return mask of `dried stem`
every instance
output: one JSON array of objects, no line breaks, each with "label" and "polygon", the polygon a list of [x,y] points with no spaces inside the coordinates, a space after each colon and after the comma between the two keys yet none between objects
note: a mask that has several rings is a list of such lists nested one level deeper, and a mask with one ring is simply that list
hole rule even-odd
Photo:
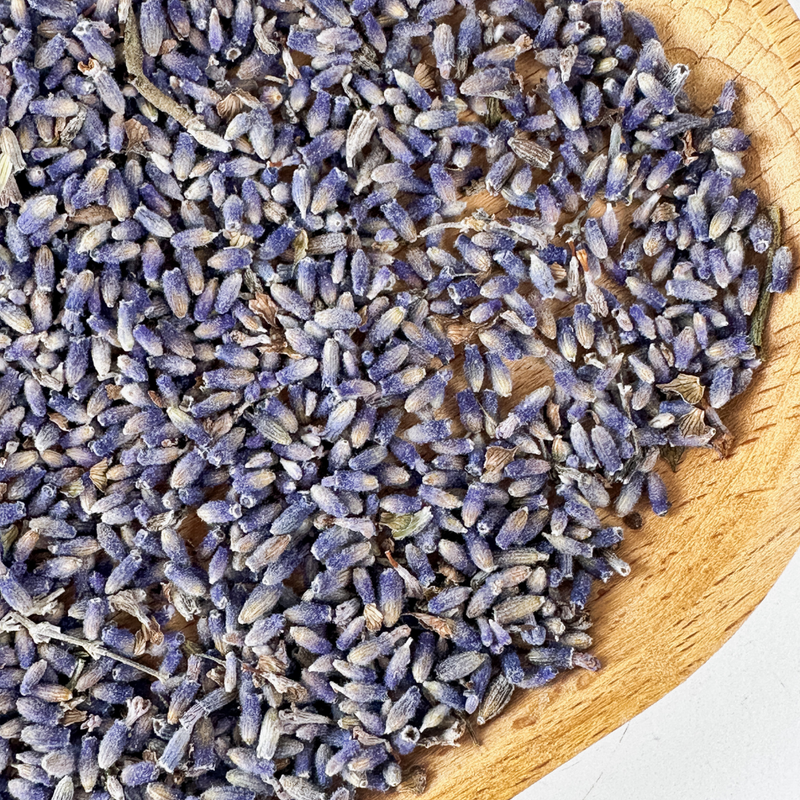
[{"label": "dried stem", "polygon": [[110,658],[145,673],[158,680],[163,680],[165,676],[159,672],[113,651],[98,643],[64,633],[58,627],[46,622],[36,623],[21,614],[11,611],[0,622],[0,629],[8,629],[8,622],[20,625],[28,630],[35,641],[57,640],[84,649],[93,659],[98,660],[103,657]]},{"label": "dried stem", "polygon": [[[751,343],[756,347],[761,348],[762,344],[763,331],[768,317],[772,294],[769,288],[772,277],[772,264],[773,258],[782,241],[782,229],[780,208],[776,206],[769,206],[767,211],[772,227],[772,240],[766,256],[767,262],[763,281],[757,305],[753,315],[750,336]],[[763,351],[761,357],[765,360]]]},{"label": "dried stem", "polygon": [[[219,665],[225,667],[227,663],[222,659],[203,653],[197,653],[193,654],[200,658],[211,661]],[[243,663],[241,659],[237,659],[239,663]]]},{"label": "dried stem", "polygon": [[143,62],[144,58],[137,17],[131,5],[126,20],[124,42],[124,53],[126,68],[133,77],[132,83],[139,93],[154,106],[162,112],[171,116],[182,125],[188,129],[195,118],[191,111],[175,101],[158,88],[143,74]]}]

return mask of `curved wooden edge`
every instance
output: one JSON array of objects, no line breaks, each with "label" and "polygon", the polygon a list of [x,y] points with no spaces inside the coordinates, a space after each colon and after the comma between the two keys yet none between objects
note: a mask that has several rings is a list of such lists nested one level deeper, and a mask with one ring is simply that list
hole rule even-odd
[{"label": "curved wooden edge", "polygon": [[768,34],[774,48],[781,57],[791,78],[792,85],[797,86],[800,81],[800,20],[790,4],[785,0],[753,0],[752,7]]},{"label": "curved wooden edge", "polygon": [[[634,567],[631,576],[601,589],[590,607],[596,618],[594,651],[605,665],[597,675],[576,671],[541,690],[518,693],[504,715],[477,731],[480,743],[465,736],[459,750],[442,749],[418,752],[403,763],[423,765],[429,777],[426,800],[506,800],[632,718],[683,681],[725,643],[767,593],[800,544],[800,342],[800,294],[775,298],[766,336],[768,362],[746,393],[724,410],[724,417],[738,441],[731,457],[721,462],[709,451],[689,455],[676,475],[664,474],[674,506],[665,519],[654,518],[648,511],[643,530],[629,531],[620,553]],[[758,0],[752,5],[741,0],[666,0],[659,4],[634,0],[626,5],[651,16],[672,61],[686,62],[693,70],[687,89],[702,109],[710,107],[725,80],[736,79],[739,90],[738,123],[754,138],[747,180],[766,202],[780,205],[784,213],[786,243],[797,249],[800,232],[800,137],[800,22],[785,2]],[[378,800],[374,793],[363,793],[362,799]]]}]

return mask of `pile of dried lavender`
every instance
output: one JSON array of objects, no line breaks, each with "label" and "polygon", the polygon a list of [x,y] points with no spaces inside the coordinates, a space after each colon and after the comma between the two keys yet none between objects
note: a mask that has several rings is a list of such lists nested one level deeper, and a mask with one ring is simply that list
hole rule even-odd
[{"label": "pile of dried lavender", "polygon": [[[358,786],[385,790],[402,782],[397,758],[420,746],[455,743],[472,713],[479,724],[500,712],[516,687],[539,687],[573,666],[597,670],[584,609],[592,583],[629,570],[614,551],[623,534],[613,521],[630,514],[645,489],[657,515],[669,507],[656,466],[662,449],[725,444],[718,410],[750,383],[769,293],[787,288],[792,260],[752,190],[736,190],[748,137],[732,125],[733,85],[726,85],[710,115],[696,115],[683,88],[689,70],[669,64],[650,21],[613,0],[535,5],[527,0],[351,0],[0,0],[0,322],[0,487],[0,793],[21,800],[252,800],[256,797],[346,800]],[[539,358],[554,379],[525,398],[512,398],[511,362]],[[445,405],[451,380],[458,406]]]}]

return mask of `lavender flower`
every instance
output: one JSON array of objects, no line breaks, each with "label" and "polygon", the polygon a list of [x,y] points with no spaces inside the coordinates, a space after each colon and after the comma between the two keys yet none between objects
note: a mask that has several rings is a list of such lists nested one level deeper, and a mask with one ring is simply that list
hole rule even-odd
[{"label": "lavender flower", "polygon": [[[277,3],[146,0],[115,16],[104,2],[77,9],[61,0],[10,3],[0,60],[8,65],[0,109],[0,204],[6,211],[0,250],[1,413],[0,594],[0,706],[5,714],[0,773],[16,798],[71,800],[74,791],[145,794],[151,800],[251,800],[260,795],[347,800],[357,785],[386,791],[403,780],[396,755],[458,739],[466,712],[482,724],[503,711],[515,686],[535,689],[575,666],[597,670],[583,613],[593,581],[628,574],[614,513],[629,524],[644,493],[656,515],[670,508],[656,460],[670,446],[720,446],[725,407],[752,379],[769,293],[787,290],[793,263],[772,212],[763,213],[754,192],[737,188],[750,138],[734,124],[732,83],[706,117],[695,114],[684,88],[689,68],[669,63],[648,19],[615,3],[549,5],[542,15],[529,3],[501,0],[451,26],[452,0],[417,3],[322,0],[287,10]],[[523,399],[513,392],[534,358],[552,378]],[[548,70],[543,88],[520,82],[524,53]],[[608,201],[601,217],[585,215],[598,192]],[[614,208],[620,200],[632,207],[631,225]],[[431,41],[431,59],[419,58],[420,41]]]}]

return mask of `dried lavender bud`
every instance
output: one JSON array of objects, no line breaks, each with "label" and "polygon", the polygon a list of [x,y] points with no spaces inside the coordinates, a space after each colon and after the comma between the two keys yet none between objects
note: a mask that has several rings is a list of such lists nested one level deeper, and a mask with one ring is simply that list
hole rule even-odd
[{"label": "dried lavender bud", "polygon": [[788,290],[790,280],[793,266],[791,253],[784,245],[776,250],[772,260],[772,271],[771,282],[769,288],[770,292],[784,292]]},{"label": "dried lavender bud", "polygon": [[[722,407],[751,380],[763,311],[753,253],[769,253],[769,290],[786,290],[792,260],[753,192],[734,189],[749,140],[733,121],[734,86],[727,85],[710,121],[691,112],[684,65],[670,65],[647,18],[604,0],[596,9],[497,2],[486,15],[468,7],[456,31],[449,22],[451,0],[409,6],[326,0],[276,16],[248,0],[144,2],[114,18],[105,2],[83,10],[39,0],[28,9],[12,2],[3,49],[14,84],[0,138],[0,202],[6,211],[0,315],[6,367],[0,383],[0,437],[6,448],[0,521],[12,544],[0,550],[0,591],[20,644],[4,674],[21,720],[3,733],[43,752],[35,765],[14,745],[0,754],[16,770],[12,793],[71,800],[75,775],[85,793],[102,787],[115,799],[133,790],[153,800],[245,800],[274,792],[301,800],[348,796],[347,782],[385,790],[403,779],[392,754],[456,739],[464,727],[452,712],[476,713],[481,724],[501,711],[515,686],[534,688],[575,666],[596,670],[589,635],[566,622],[587,603],[592,581],[630,570],[612,549],[620,539],[596,512],[610,507],[628,519],[645,486],[655,514],[667,512],[666,491],[654,469],[659,447],[711,442]],[[512,372],[531,355],[544,362],[555,380],[501,414],[499,397],[513,396]],[[486,189],[514,210],[507,214],[466,213],[465,196]],[[529,51],[549,72],[537,97],[516,60]],[[462,371],[468,388],[457,386],[458,419],[449,420],[448,388]],[[194,512],[205,530],[197,548],[182,541]],[[602,190],[609,202],[598,220],[582,206]],[[65,589],[74,600],[65,617],[46,604]],[[631,233],[611,204],[622,199],[634,207]],[[682,136],[692,130],[699,159],[684,158]],[[169,632],[177,616],[193,623],[186,636]],[[431,38],[430,59],[414,43]],[[248,89],[229,87],[231,69]],[[406,542],[386,550],[382,535]],[[637,302],[616,295],[623,283]]]}]

